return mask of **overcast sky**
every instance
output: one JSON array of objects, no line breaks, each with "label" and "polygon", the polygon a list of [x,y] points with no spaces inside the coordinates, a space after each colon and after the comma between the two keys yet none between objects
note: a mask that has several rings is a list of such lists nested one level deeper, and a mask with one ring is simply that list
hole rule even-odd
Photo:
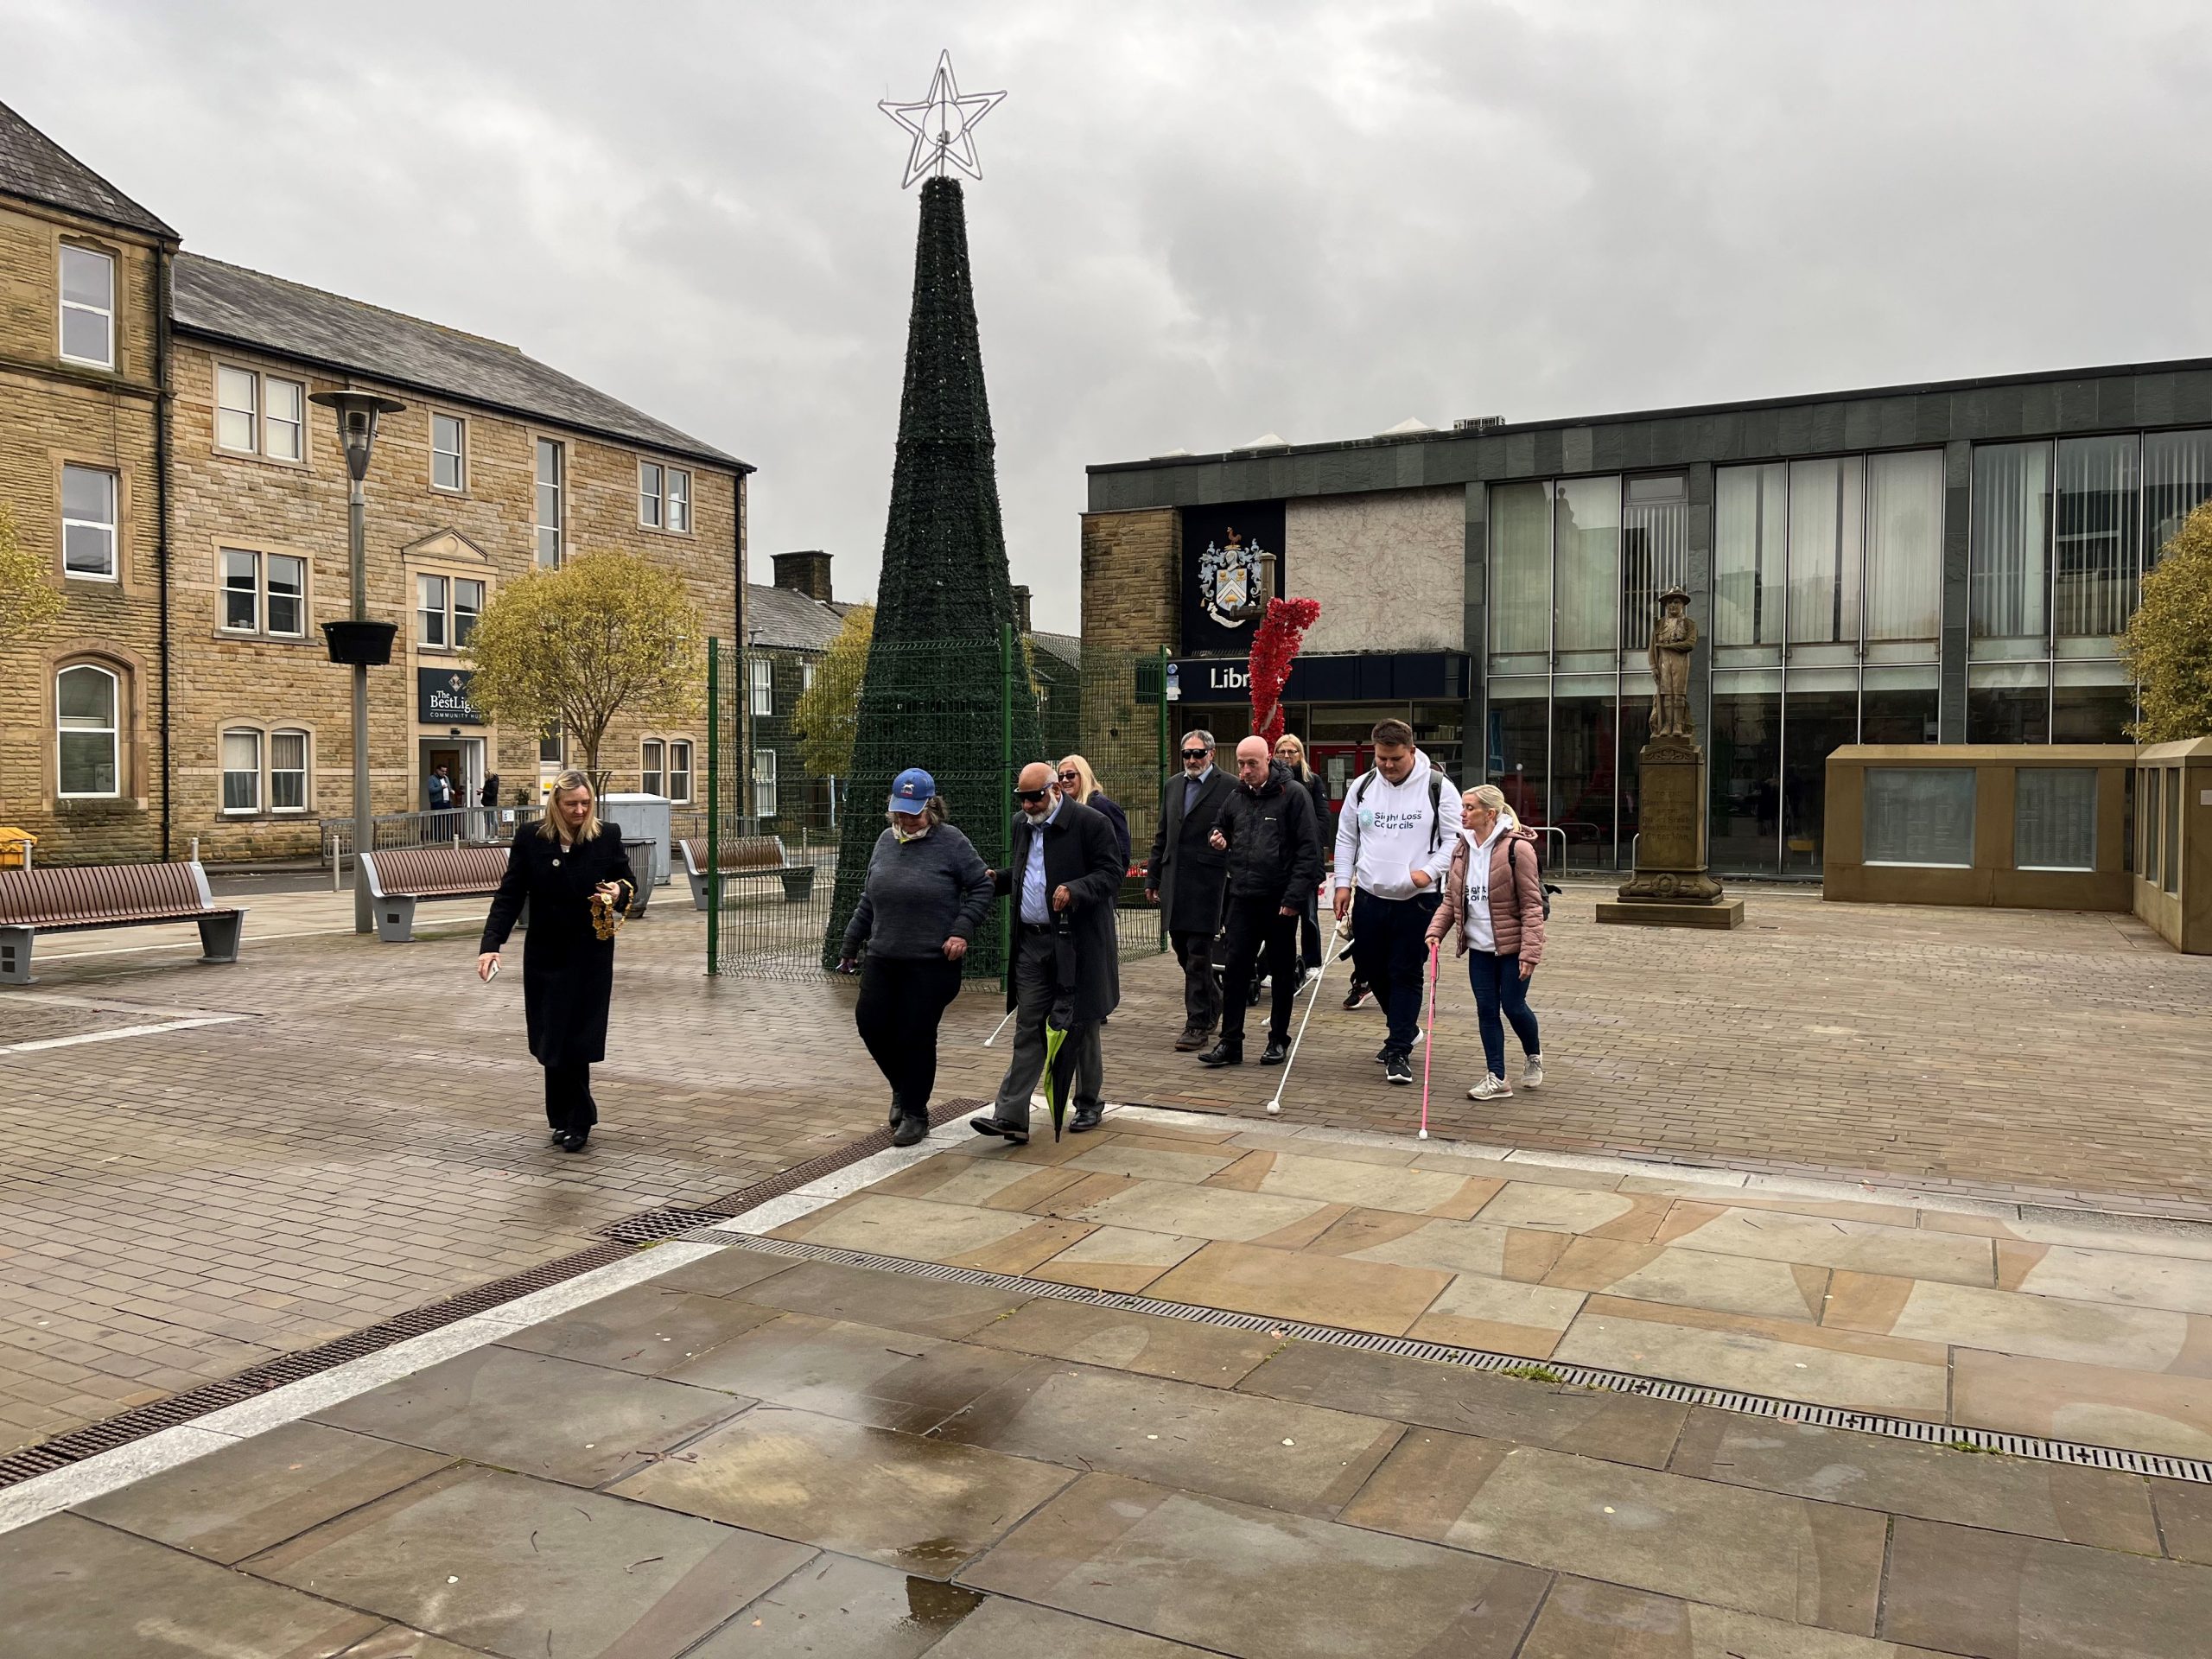
[{"label": "overcast sky", "polygon": [[0,98],[181,231],[188,248],[504,340],[759,466],[751,512],[755,580],[776,550],[829,548],[841,596],[872,593],[881,544],[910,293],[916,195],[899,190],[905,141],[874,101],[920,97],[944,45],[967,88],[1011,93],[976,132],[986,178],[968,188],[970,236],[1013,574],[1037,588],[1039,625],[1074,630],[1085,463],[1231,447],[1268,430],[1304,442],[1490,413],[1522,419],[2212,353],[2210,28],[2190,0],[1502,3],[1347,3],[682,4],[404,0],[314,6],[153,0],[0,0]]}]

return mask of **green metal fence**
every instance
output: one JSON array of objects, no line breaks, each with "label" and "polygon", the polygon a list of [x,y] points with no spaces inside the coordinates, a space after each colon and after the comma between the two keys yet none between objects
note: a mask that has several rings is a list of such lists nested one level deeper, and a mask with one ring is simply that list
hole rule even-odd
[{"label": "green metal fence", "polygon": [[[1148,854],[1169,761],[1162,658],[1085,651],[1078,665],[1067,645],[1021,639],[1009,632],[1002,639],[874,645],[866,663],[709,640],[706,793],[694,835],[699,866],[724,871],[708,907],[707,972],[755,977],[809,979],[828,973],[836,937],[857,902],[868,846],[881,829],[890,778],[910,765],[930,770],[957,823],[995,869],[1009,855],[1013,779],[1023,764],[1081,754],[1130,821],[1133,865]],[[1125,879],[1117,928],[1124,959],[1165,949],[1157,908],[1144,902],[1141,879]],[[999,980],[1006,960],[1009,907],[1000,900],[966,963],[970,980]],[[1043,753],[1019,753],[1017,732],[1042,732]],[[873,676],[867,701],[876,719],[858,720],[863,680]]]}]

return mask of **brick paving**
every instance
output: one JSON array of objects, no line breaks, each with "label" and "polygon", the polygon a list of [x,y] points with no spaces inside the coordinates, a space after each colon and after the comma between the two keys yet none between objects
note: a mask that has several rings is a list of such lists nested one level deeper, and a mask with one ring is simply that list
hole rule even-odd
[{"label": "brick paving", "polygon": [[[34,991],[0,993],[0,1046],[215,1012],[247,1015],[226,1024],[1,1055],[0,1450],[34,1441],[581,1247],[595,1228],[644,1208],[718,1196],[838,1145],[880,1122],[883,1090],[851,1030],[849,985],[702,978],[701,917],[668,902],[624,936],[610,1060],[596,1082],[605,1123],[588,1157],[567,1158],[543,1144],[537,1072],[522,1047],[518,974],[482,988],[468,976],[472,928],[401,949],[353,940],[343,896],[303,893],[258,899],[238,967],[200,969],[165,929],[50,939]],[[1535,984],[1552,1079],[1543,1091],[1477,1109],[1461,1096],[1478,1062],[1465,979],[1447,976],[1440,1000],[1436,1134],[1460,1141],[1634,1154],[2212,1217],[2211,961],[2178,957],[2127,917],[1832,906],[1798,894],[1753,894],[1749,926],[1728,937],[1596,927],[1586,887],[1557,900],[1550,957]],[[1168,1048],[1180,1007],[1172,963],[1132,963],[1107,1042],[1109,1097],[1257,1114],[1277,1077],[1256,1066],[1211,1074]],[[1419,1090],[1386,1089],[1370,1059],[1382,1022],[1372,1008],[1345,1014],[1325,989],[1282,1115],[1285,1123],[1405,1130],[1418,1116]],[[995,995],[978,991],[948,1014],[941,1094],[987,1094],[1004,1061],[980,1044],[999,1016]]]}]

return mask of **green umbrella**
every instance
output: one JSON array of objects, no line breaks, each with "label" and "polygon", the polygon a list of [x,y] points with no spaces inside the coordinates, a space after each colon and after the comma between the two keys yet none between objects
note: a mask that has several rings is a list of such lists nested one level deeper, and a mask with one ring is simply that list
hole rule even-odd
[{"label": "green umbrella", "polygon": [[1046,1055],[1042,1086],[1050,1112],[1056,1142],[1061,1139],[1066,1112],[1066,1089],[1065,1081],[1058,1074],[1058,1059],[1068,1034],[1065,1030],[1048,1020],[1045,1030]]}]

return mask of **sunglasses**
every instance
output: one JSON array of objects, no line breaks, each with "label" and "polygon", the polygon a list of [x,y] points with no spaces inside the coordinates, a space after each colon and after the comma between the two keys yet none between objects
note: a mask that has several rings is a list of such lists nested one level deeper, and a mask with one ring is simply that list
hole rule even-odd
[{"label": "sunglasses", "polygon": [[1060,772],[1058,776],[1062,782],[1068,783],[1076,783],[1080,781],[1080,774],[1072,771]]},{"label": "sunglasses", "polygon": [[1049,790],[1022,790],[1017,789],[1014,792],[1014,798],[1017,801],[1035,803],[1043,801],[1049,793]]},{"label": "sunglasses", "polygon": [[1210,752],[1203,749],[1185,749],[1181,752],[1183,759],[1186,760],[1203,760]]}]

